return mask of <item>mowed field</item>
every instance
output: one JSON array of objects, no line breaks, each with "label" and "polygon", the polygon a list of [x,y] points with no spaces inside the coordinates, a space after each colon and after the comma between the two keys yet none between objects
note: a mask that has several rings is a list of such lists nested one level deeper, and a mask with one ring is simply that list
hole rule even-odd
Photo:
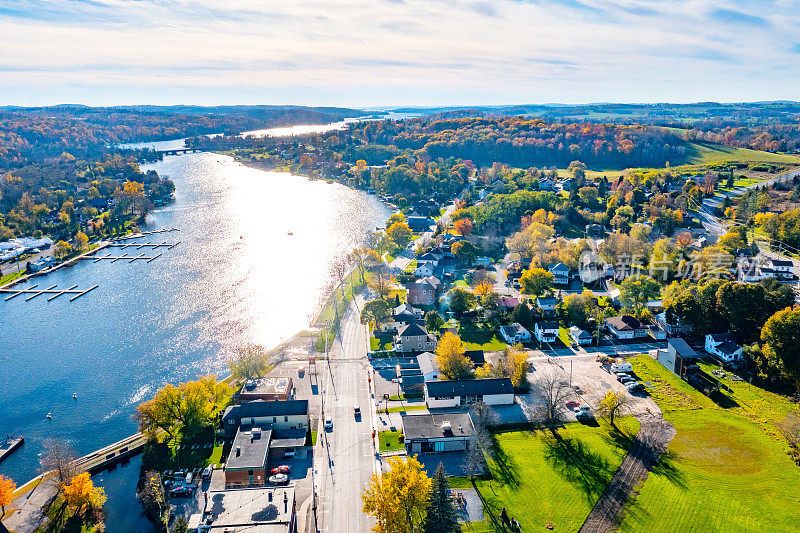
[{"label": "mowed field", "polygon": [[638,421],[632,417],[625,417],[617,420],[618,432],[601,419],[599,426],[569,423],[554,433],[548,430],[502,432],[496,435],[500,451],[497,460],[489,460],[493,479],[477,481],[477,487],[484,501],[487,527],[491,525],[493,516],[497,521],[504,507],[510,517],[519,521],[523,531],[540,531],[551,523],[556,531],[578,531],[591,509],[621,463],[639,426]]},{"label": "mowed field", "polygon": [[634,361],[635,372],[642,380],[651,383],[651,394],[664,411],[664,417],[675,425],[677,433],[662,461],[640,489],[638,496],[628,508],[620,530],[626,532],[648,531],[659,532],[736,532],[749,531],[772,532],[800,531],[800,494],[796,489],[800,484],[800,469],[786,454],[786,445],[774,425],[791,409],[796,409],[786,399],[743,382],[722,381],[731,388],[718,398],[721,407],[669,372],[648,356],[638,356]]},{"label": "mowed field", "polygon": [[794,155],[768,152],[736,147],[732,147],[716,144],[691,142],[691,145],[694,151],[688,158],[688,163],[699,164],[707,164],[731,161],[762,162],[791,163],[800,164],[800,157]]}]

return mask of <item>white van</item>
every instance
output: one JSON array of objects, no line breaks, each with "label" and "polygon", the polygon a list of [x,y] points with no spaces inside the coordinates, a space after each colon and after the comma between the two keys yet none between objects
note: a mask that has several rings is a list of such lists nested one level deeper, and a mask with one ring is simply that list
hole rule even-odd
[{"label": "white van", "polygon": [[617,363],[611,363],[611,373],[624,372],[632,372],[632,364],[629,362],[621,362]]}]

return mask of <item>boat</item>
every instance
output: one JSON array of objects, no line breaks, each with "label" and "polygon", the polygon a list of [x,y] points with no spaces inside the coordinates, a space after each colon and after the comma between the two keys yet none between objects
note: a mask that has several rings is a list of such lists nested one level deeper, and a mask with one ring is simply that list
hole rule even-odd
[{"label": "boat", "polygon": [[287,234],[289,236],[293,236],[293,232],[292,231],[288,231]]}]

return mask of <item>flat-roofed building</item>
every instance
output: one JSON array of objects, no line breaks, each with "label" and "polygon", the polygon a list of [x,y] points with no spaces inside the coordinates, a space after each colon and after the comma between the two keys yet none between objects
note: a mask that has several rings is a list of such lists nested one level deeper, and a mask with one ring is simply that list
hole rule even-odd
[{"label": "flat-roofed building", "polygon": [[292,484],[284,487],[264,488],[246,488],[219,490],[211,490],[207,492],[203,512],[192,515],[189,521],[189,530],[201,533],[297,533],[295,498],[295,489]]}]

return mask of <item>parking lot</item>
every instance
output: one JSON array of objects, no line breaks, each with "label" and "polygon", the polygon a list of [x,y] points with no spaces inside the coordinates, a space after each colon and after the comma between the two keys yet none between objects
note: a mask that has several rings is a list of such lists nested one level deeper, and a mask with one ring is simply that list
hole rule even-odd
[{"label": "parking lot", "polygon": [[[624,385],[617,381],[616,377],[610,369],[610,364],[602,364],[596,361],[596,356],[591,356],[565,356],[553,358],[543,358],[533,359],[533,369],[527,376],[532,385],[530,394],[519,395],[518,400],[526,413],[531,413],[535,407],[543,403],[538,382],[544,382],[550,375],[556,375],[560,382],[572,388],[567,394],[564,402],[572,400],[591,407],[591,413],[596,416],[599,403],[609,390],[624,393],[627,399],[621,414],[660,413],[658,406],[646,393],[629,393]],[[570,421],[575,420],[575,414],[563,404],[561,406],[563,418]]]}]

